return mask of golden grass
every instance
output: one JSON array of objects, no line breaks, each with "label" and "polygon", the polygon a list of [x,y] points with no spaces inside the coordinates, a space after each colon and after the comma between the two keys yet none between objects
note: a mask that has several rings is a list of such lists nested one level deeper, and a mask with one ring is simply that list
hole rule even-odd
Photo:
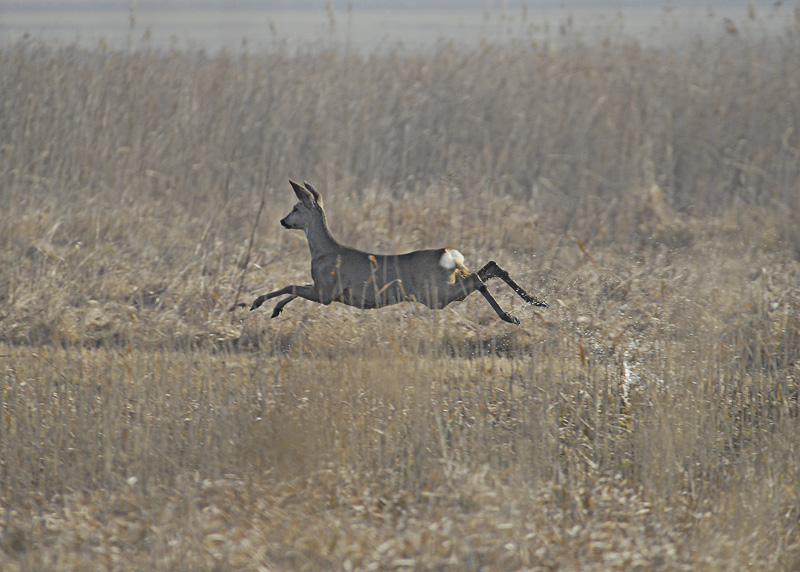
[{"label": "golden grass", "polygon": [[[428,54],[391,53],[366,59],[313,49],[236,59],[193,53],[115,53],[22,42],[0,50],[0,365],[0,558],[3,570],[144,569],[171,570],[545,570],[794,570],[800,567],[800,434],[797,403],[800,351],[800,103],[800,48],[796,34],[758,46],[735,36],[679,50],[646,50],[633,45],[489,48],[466,54],[445,45]],[[527,309],[503,285],[492,285],[501,303],[524,321],[509,327],[477,295],[437,313],[411,304],[372,311],[294,301],[276,321],[235,305],[269,289],[308,280],[308,252],[302,233],[284,232],[276,222],[292,205],[289,177],[309,180],[323,192],[334,236],[353,246],[386,252],[447,245],[460,248],[473,268],[494,258],[550,309]]]}]

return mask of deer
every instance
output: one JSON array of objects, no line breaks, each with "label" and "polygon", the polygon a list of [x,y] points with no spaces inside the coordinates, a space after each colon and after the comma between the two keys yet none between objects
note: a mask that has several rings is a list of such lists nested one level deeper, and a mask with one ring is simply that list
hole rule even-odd
[{"label": "deer", "polygon": [[256,310],[268,300],[285,295],[274,307],[271,318],[276,318],[290,302],[299,297],[326,305],[337,302],[363,309],[373,309],[408,301],[420,303],[432,309],[441,309],[455,301],[461,301],[477,289],[503,321],[518,325],[520,319],[503,310],[487,288],[486,281],[499,277],[529,305],[548,308],[547,303],[530,295],[522,288],[496,262],[491,261],[476,272],[470,272],[466,266],[464,257],[458,250],[451,248],[420,250],[397,255],[373,254],[343,245],[336,241],[330,233],[321,195],[312,185],[304,181],[303,186],[291,180],[290,184],[299,201],[288,215],[279,222],[285,228],[305,231],[311,257],[311,273],[313,284],[303,285],[290,285],[257,297],[250,307],[250,311]]}]

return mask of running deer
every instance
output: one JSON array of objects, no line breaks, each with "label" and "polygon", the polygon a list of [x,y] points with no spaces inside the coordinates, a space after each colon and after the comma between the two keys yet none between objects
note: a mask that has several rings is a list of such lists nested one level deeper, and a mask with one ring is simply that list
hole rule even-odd
[{"label": "running deer", "polygon": [[319,191],[305,181],[303,186],[289,180],[299,201],[288,215],[280,221],[283,228],[303,230],[306,234],[311,256],[311,273],[314,284],[308,285],[291,285],[257,297],[249,310],[255,310],[268,300],[281,296],[286,296],[275,305],[271,318],[278,316],[287,304],[298,297],[327,305],[334,301],[364,309],[372,309],[407,301],[416,301],[434,309],[440,309],[455,301],[460,301],[476,290],[480,292],[502,320],[515,324],[521,323],[516,317],[503,310],[487,288],[485,282],[493,278],[500,278],[526,302],[535,306],[548,307],[547,303],[529,295],[501,268],[492,260],[476,273],[471,273],[464,264],[464,257],[458,250],[446,248],[416,251],[399,255],[384,255],[372,254],[342,245],[331,236]]}]

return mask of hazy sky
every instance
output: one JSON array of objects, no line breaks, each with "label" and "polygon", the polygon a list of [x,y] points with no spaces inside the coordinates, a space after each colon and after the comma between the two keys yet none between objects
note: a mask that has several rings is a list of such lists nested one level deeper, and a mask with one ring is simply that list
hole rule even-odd
[{"label": "hazy sky", "polygon": [[[526,6],[530,9],[541,7],[561,7],[568,8],[603,7],[614,9],[629,7],[662,7],[666,8],[697,7],[722,7],[736,5],[744,6],[753,5],[757,8],[764,8],[775,4],[776,0],[330,0],[330,4],[337,10],[345,10],[351,6],[356,10],[384,9],[455,8],[459,9],[474,8],[498,11],[505,9],[516,10]],[[147,9],[162,8],[174,8],[189,9],[193,8],[262,9],[272,8],[276,9],[293,10],[304,8],[326,9],[327,4],[326,0],[0,0],[0,7],[13,8],[94,8],[92,9],[130,7]]]},{"label": "hazy sky", "polygon": [[[481,42],[504,43],[515,40],[527,42],[562,42],[565,28],[583,38],[618,39],[635,38],[646,44],[678,43],[691,36],[718,34],[732,23],[746,34],[778,35],[799,18],[800,0],[671,0],[328,0],[260,0],[0,0],[0,45],[28,37],[65,44],[76,42],[89,49],[101,42],[121,50],[139,46],[241,50],[245,44],[254,50],[284,42],[294,46],[307,42],[344,42],[363,51],[400,44],[411,49],[424,48],[442,40],[453,40],[465,47]],[[335,17],[331,18],[327,7],[333,6]]]}]

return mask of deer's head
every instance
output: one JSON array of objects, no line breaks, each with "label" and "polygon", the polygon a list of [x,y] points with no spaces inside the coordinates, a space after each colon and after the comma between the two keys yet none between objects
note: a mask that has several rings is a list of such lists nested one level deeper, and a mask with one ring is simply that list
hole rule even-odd
[{"label": "deer's head", "polygon": [[290,213],[280,221],[283,227],[289,229],[307,229],[313,224],[315,220],[324,219],[324,213],[322,205],[322,199],[318,191],[306,181],[302,186],[290,180],[290,183],[299,201]]}]

